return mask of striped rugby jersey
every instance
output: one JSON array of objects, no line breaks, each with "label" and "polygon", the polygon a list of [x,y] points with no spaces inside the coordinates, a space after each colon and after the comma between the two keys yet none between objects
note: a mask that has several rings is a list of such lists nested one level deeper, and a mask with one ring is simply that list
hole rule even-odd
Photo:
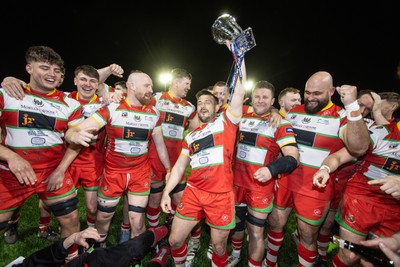
[{"label": "striped rugby jersey", "polygon": [[[38,93],[32,90],[29,87],[25,89],[25,96],[22,100],[18,100],[9,96],[5,93],[3,88],[0,88],[0,100],[1,118],[0,123],[2,130],[2,144],[11,149],[31,164],[34,170],[52,168],[57,167],[63,157],[66,150],[66,146],[64,142],[64,134],[69,126],[73,126],[79,123],[83,118],[80,109],[80,103],[73,99],[69,98],[61,91],[55,89],[47,94]],[[7,164],[4,162],[0,162],[0,167],[7,169]]]}]

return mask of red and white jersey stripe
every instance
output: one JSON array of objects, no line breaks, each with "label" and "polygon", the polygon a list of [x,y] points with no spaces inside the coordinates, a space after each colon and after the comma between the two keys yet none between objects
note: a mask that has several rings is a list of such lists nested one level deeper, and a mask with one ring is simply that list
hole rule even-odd
[{"label": "red and white jersey stripe", "polygon": [[[80,110],[81,104],[73,99],[69,98],[62,92],[55,89],[47,94],[38,93],[28,88],[25,91],[25,97],[21,100],[9,97],[0,87],[0,100],[1,118],[0,122],[2,130],[2,144],[11,149],[30,163],[35,170],[57,167],[64,155],[66,147],[64,141],[64,134],[68,127],[79,123],[83,118]],[[7,168],[6,162],[0,162],[0,167]]]},{"label": "red and white jersey stripe", "polygon": [[148,156],[148,147],[153,131],[159,130],[160,124],[160,115],[157,109],[151,105],[147,105],[138,107],[129,105],[129,101],[125,100],[120,104],[113,103],[98,110],[92,117],[98,122],[101,127],[106,126],[107,141],[106,156],[105,158],[106,162],[105,168],[115,172],[126,172],[136,168],[140,168],[142,164],[147,164]]}]

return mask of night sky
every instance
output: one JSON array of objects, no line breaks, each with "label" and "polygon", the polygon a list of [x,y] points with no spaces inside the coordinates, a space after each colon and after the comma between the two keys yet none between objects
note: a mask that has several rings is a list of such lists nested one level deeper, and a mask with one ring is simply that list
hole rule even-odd
[{"label": "night sky", "polygon": [[[140,69],[152,76],[155,91],[164,90],[159,80],[159,73],[177,67],[184,68],[193,74],[192,87],[188,99],[195,103],[194,95],[197,91],[221,80],[227,82],[232,64],[232,57],[226,47],[215,42],[211,34],[211,26],[217,17],[225,13],[231,14],[243,29],[252,28],[257,45],[245,55],[249,80],[267,80],[274,84],[278,92],[285,87],[292,86],[303,90],[307,78],[313,73],[320,70],[329,71],[333,76],[335,85],[352,84],[361,89],[372,89],[378,91],[399,91],[400,81],[396,76],[396,68],[400,61],[400,30],[399,13],[394,1],[374,1],[373,5],[363,4],[350,7],[351,1],[170,1],[159,4],[153,1],[97,1],[93,2],[57,1],[34,1],[27,5],[13,1],[8,8],[2,7],[0,18],[1,36],[1,51],[0,80],[9,75],[27,79],[24,56],[26,49],[32,45],[48,45],[57,51],[65,60],[67,71],[66,79],[61,89],[67,91],[74,90],[73,71],[78,65],[89,64],[99,68],[116,62],[125,69],[124,80],[132,69]],[[113,77],[107,81],[112,84],[120,79]]]}]

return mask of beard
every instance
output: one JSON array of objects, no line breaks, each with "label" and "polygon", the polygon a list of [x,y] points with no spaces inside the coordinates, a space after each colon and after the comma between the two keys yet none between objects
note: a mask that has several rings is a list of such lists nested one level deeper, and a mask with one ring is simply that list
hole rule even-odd
[{"label": "beard", "polygon": [[146,97],[146,95],[138,96],[137,94],[136,97],[138,100],[142,105],[146,105],[150,104],[151,101],[151,97]]},{"label": "beard", "polygon": [[210,112],[204,113],[200,112],[199,114],[198,112],[198,117],[201,123],[205,123],[209,122],[215,117],[215,113]]},{"label": "beard", "polygon": [[313,107],[311,106],[310,105],[311,102],[310,101],[306,99],[304,101],[305,105],[305,109],[306,113],[310,114],[314,114],[322,110],[329,102],[329,98],[327,98],[320,101],[321,100],[313,100],[312,102],[317,102],[317,105]]},{"label": "beard", "polygon": [[141,99],[140,102],[142,105],[149,105],[151,101],[149,100],[151,99],[145,98],[143,99]]}]

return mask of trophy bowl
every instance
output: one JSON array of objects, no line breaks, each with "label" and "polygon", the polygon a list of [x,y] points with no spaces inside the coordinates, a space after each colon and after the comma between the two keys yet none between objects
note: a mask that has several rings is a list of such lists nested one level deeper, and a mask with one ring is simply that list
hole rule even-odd
[{"label": "trophy bowl", "polygon": [[212,26],[212,34],[214,41],[220,44],[225,44],[226,40],[230,40],[233,45],[239,56],[243,55],[246,52],[253,48],[256,44],[254,36],[251,28],[247,28],[244,32],[241,27],[237,23],[234,17],[228,14],[223,14],[215,20]]},{"label": "trophy bowl", "polygon": [[237,36],[243,31],[242,29],[237,23],[234,17],[228,14],[223,14],[225,15],[222,15],[216,19],[212,26],[212,35],[214,40],[219,44],[225,44],[226,39],[227,40],[232,40]]}]

